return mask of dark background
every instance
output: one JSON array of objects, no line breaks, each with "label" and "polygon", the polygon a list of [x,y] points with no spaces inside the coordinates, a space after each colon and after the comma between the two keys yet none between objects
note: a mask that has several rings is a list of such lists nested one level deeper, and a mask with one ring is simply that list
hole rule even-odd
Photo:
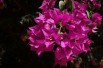
[{"label": "dark background", "polygon": [[[29,46],[28,45],[28,40],[26,40],[25,36],[27,35],[26,32],[28,28],[29,27],[36,24],[35,23],[33,20],[33,19],[37,14],[38,11],[41,11],[37,8],[41,5],[42,1],[43,0],[4,0],[4,5],[2,9],[0,9],[0,68],[18,68],[53,68],[54,59],[54,55],[53,52],[46,52],[39,57],[37,56],[35,52],[31,51]],[[98,30],[98,33],[96,34],[91,34],[90,37],[94,42],[95,43],[91,44],[92,50],[89,54],[82,54],[79,56],[83,59],[83,63],[80,66],[80,68],[92,68],[93,66],[93,64],[88,63],[92,59],[88,59],[88,55],[90,55],[91,52],[93,56],[96,63],[96,65],[94,65],[94,68],[96,68],[98,67],[100,62],[103,57],[103,23],[102,23]],[[68,68],[75,68],[75,64],[68,62]],[[103,14],[103,6],[102,5],[101,9],[99,10],[98,10],[102,16]],[[58,64],[55,68],[60,68]],[[103,4],[103,0],[101,0],[101,4],[103,5]]]}]

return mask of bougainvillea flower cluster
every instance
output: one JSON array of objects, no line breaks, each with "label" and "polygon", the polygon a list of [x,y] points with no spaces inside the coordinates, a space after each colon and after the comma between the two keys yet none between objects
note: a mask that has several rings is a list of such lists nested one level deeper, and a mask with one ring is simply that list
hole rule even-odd
[{"label": "bougainvillea flower cluster", "polygon": [[[83,52],[87,52],[90,51],[90,45],[92,42],[93,41],[88,38],[88,34],[95,33],[97,32],[97,26],[101,24],[101,19],[102,19],[101,15],[97,12],[92,12],[94,13],[90,16],[88,16],[87,10],[89,7],[86,1],[87,0],[83,0],[83,1],[84,2],[80,3],[76,0],[72,1],[73,3],[73,8],[75,8],[71,11],[66,10],[68,9],[61,10],[58,8],[56,8],[54,7],[56,0],[44,0],[41,6],[40,7],[41,10],[43,10],[40,14],[39,12],[39,16],[35,18],[34,19],[36,23],[36,25],[29,28],[28,32],[29,36],[29,41],[30,39],[29,45],[31,46],[31,50],[36,51],[36,52],[38,55],[38,56],[42,53],[46,51],[53,51],[55,55],[55,64],[60,64],[62,66],[66,66],[68,61],[70,60],[74,60],[76,55],[77,57],[78,55],[79,54]],[[89,0],[94,3],[95,5],[94,0]]]}]

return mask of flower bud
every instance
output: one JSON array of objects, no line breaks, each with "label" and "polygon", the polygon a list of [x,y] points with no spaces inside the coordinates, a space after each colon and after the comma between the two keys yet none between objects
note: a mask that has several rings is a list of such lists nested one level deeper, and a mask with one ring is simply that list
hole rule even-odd
[{"label": "flower bud", "polygon": [[63,10],[65,6],[65,2],[63,1],[59,1],[59,7],[62,11]]}]

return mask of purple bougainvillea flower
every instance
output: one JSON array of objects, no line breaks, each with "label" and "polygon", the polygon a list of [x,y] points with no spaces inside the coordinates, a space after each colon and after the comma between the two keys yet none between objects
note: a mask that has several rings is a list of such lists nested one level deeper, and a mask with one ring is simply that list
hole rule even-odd
[{"label": "purple bougainvillea flower", "polygon": [[52,33],[55,33],[55,31],[51,29],[50,30],[44,29],[43,29],[38,25],[35,26],[28,29],[30,30],[28,32],[30,36],[29,39],[31,42],[28,44],[30,44],[33,51],[33,48],[35,52],[35,48],[38,55],[45,51],[51,51],[53,49],[53,45],[54,41],[52,35]]},{"label": "purple bougainvillea flower", "polygon": [[52,10],[52,12],[50,12],[51,19],[52,17],[57,25],[58,24],[62,18],[62,11],[61,13],[60,9],[54,8],[54,10]]},{"label": "purple bougainvillea flower", "polygon": [[65,58],[66,59],[65,53],[64,52],[62,48],[60,47],[58,47],[55,52],[55,64],[60,64],[61,65],[62,64],[63,65],[67,63],[67,59],[66,62],[59,62],[61,61]]},{"label": "purple bougainvillea flower", "polygon": [[74,9],[79,10],[82,12],[85,12],[87,7],[88,7],[88,4],[80,4],[79,2],[75,1],[74,2]]},{"label": "purple bougainvillea flower", "polygon": [[74,12],[76,13],[76,17],[80,19],[87,18],[87,17],[86,13],[80,12]]},{"label": "purple bougainvillea flower", "polygon": [[42,4],[39,8],[43,10],[44,11],[45,11],[54,7],[56,0],[44,0],[42,3]]},{"label": "purple bougainvillea flower", "polygon": [[94,7],[94,8],[98,9],[102,6],[101,5],[98,1],[94,0],[90,0],[92,3]]},{"label": "purple bougainvillea flower", "polygon": [[62,66],[67,66],[67,61],[71,59],[72,51],[71,49],[67,47],[63,48],[58,47],[55,52],[55,56],[56,60],[55,58],[55,64],[60,64]]},{"label": "purple bougainvillea flower", "polygon": [[98,13],[94,13],[92,16],[92,21],[98,24],[100,24],[102,19],[102,16]]},{"label": "purple bougainvillea flower", "polygon": [[102,16],[98,13],[94,13],[92,16],[92,21],[91,19],[92,23],[89,23],[88,26],[90,29],[90,33],[93,33],[91,32],[96,33],[98,28],[96,27],[101,24],[102,18]]}]

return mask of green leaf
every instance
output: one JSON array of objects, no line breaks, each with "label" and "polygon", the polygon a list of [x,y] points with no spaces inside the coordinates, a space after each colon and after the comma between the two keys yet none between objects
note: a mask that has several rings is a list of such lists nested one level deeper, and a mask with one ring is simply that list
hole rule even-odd
[{"label": "green leaf", "polygon": [[68,0],[66,1],[67,9],[75,10],[74,9],[74,0]]}]

